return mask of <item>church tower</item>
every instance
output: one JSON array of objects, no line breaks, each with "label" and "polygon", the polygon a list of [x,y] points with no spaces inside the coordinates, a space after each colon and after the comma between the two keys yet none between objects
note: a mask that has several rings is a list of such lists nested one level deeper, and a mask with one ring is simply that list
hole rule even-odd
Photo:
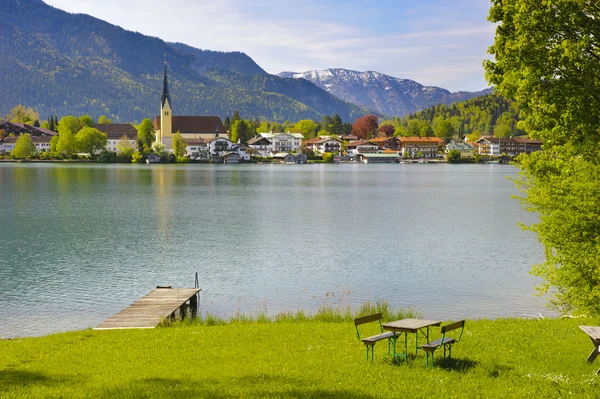
[{"label": "church tower", "polygon": [[172,149],[172,139],[173,135],[172,128],[172,103],[168,88],[167,66],[165,61],[163,89],[161,97],[161,108],[160,131],[156,136],[157,142],[164,144],[168,149]]}]

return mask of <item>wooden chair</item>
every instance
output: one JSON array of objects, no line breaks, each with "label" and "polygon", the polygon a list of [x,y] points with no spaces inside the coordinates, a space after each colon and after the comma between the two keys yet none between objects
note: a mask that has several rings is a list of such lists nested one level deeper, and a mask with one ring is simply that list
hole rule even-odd
[{"label": "wooden chair", "polygon": [[[383,329],[381,325],[382,313],[379,313],[371,315],[357,318],[354,321],[356,330],[356,334],[359,341],[363,342],[366,348],[366,356],[367,362],[369,359],[369,352],[371,352],[371,361],[373,361],[374,349],[375,344],[379,341],[386,339],[388,340],[388,356],[390,353],[390,344],[393,344],[395,350],[396,337],[397,339],[395,332],[383,332]],[[380,334],[375,335],[364,338],[361,339],[360,332],[358,326],[367,323],[374,322],[377,321],[379,325]]]},{"label": "wooden chair", "polygon": [[[432,368],[434,365],[434,354],[435,350],[443,347],[444,351],[444,360],[446,357],[446,350],[449,354],[448,357],[451,358],[451,350],[453,344],[460,341],[464,328],[465,320],[461,320],[441,327],[441,338],[421,346],[421,349],[425,351],[426,355],[426,368],[429,364],[429,357],[431,354],[431,362]],[[459,329],[460,327],[460,331],[457,338],[450,337],[446,337],[446,333],[455,330]]]}]

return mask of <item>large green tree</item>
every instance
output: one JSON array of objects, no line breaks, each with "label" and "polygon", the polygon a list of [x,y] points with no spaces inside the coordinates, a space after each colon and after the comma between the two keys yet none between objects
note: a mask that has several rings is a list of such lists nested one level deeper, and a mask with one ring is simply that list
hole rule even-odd
[{"label": "large green tree", "polygon": [[22,105],[16,105],[6,117],[6,120],[13,122],[22,123],[26,123],[30,124],[39,119],[39,115],[36,111],[31,108],[26,108]]},{"label": "large green tree", "polygon": [[154,126],[152,121],[148,118],[145,118],[140,124],[137,128],[138,136],[137,138],[139,142],[141,142],[145,150],[151,149],[154,142],[156,140],[154,130]]},{"label": "large green tree", "polygon": [[28,157],[36,152],[36,147],[28,133],[18,136],[15,146],[11,152],[11,155],[16,158],[20,158],[20,159]]},{"label": "large green tree", "polygon": [[56,144],[56,151],[63,154],[67,155],[71,155],[77,151],[77,145],[74,134],[68,129],[64,129],[59,135]]},{"label": "large green tree", "polygon": [[231,128],[231,140],[235,143],[239,142],[245,143],[254,136],[255,129],[253,125],[249,121],[238,119],[233,122]]},{"label": "large green tree", "polygon": [[172,143],[172,147],[174,152],[177,157],[181,157],[185,155],[186,153],[187,144],[185,140],[183,138],[180,132],[178,132],[173,136]]},{"label": "large green tree", "polygon": [[59,135],[68,130],[73,134],[76,134],[83,126],[80,120],[73,116],[65,116],[61,118],[58,124],[58,131]]},{"label": "large green tree", "polygon": [[537,212],[540,217],[539,223],[530,226],[546,249],[545,263],[533,267],[533,273],[543,278],[544,282],[539,288],[541,293],[551,292],[551,305],[561,311],[600,315],[600,22],[600,7],[596,1],[584,0],[493,0],[488,20],[497,24],[495,41],[489,51],[495,58],[485,62],[487,80],[504,96],[515,99],[521,104],[523,121],[518,125],[531,136],[544,140],[544,151],[520,158],[522,169],[518,184],[526,194],[521,200],[529,210]]},{"label": "large green tree", "polygon": [[89,154],[91,159],[95,160],[96,156],[100,151],[106,147],[107,143],[107,137],[106,133],[102,132],[97,129],[89,127],[85,127],[77,133],[75,137],[78,149]]}]

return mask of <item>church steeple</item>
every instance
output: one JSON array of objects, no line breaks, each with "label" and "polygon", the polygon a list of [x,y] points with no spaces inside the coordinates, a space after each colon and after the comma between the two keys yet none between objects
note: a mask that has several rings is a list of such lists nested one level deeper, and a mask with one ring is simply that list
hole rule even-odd
[{"label": "church steeple", "polygon": [[172,107],[171,100],[171,99],[168,88],[167,67],[166,63],[165,61],[164,70],[164,76],[163,89],[161,97],[161,107],[164,108],[166,100]]}]

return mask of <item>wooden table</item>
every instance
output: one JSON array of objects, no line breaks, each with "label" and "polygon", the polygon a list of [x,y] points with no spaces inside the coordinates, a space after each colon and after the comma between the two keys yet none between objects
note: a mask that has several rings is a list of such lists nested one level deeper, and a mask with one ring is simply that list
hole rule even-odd
[{"label": "wooden table", "polygon": [[385,330],[397,332],[400,338],[404,333],[404,350],[403,354],[397,354],[395,344],[394,342],[394,356],[398,355],[402,355],[406,361],[407,357],[407,339],[408,333],[415,333],[415,355],[420,347],[418,344],[419,334],[422,334],[425,338],[427,343],[429,343],[429,327],[436,326],[440,326],[442,321],[417,319],[409,318],[382,324],[382,328]]},{"label": "wooden table", "polygon": [[[590,363],[594,362],[594,361],[599,354],[600,342],[600,327],[596,326],[579,326],[579,328],[585,332],[590,338],[594,344],[594,348],[590,354],[587,360]],[[598,375],[600,375],[600,368],[597,372]]]}]

